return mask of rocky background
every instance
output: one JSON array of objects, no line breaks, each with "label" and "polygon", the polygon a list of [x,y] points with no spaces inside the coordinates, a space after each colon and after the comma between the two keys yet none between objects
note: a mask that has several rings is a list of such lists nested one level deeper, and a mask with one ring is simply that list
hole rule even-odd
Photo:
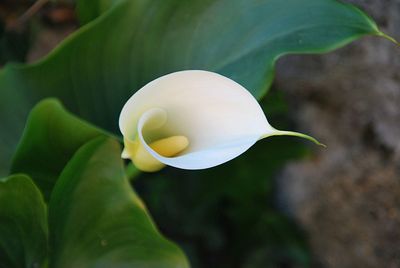
[{"label": "rocky background", "polygon": [[[290,164],[278,177],[279,193],[279,203],[307,232],[315,259],[314,267],[400,267],[400,47],[382,38],[367,37],[335,52],[321,56],[290,56],[280,60],[278,64],[276,86],[285,92],[291,111],[290,115],[300,131],[311,134],[327,145],[327,149],[316,148],[313,158]],[[381,30],[399,40],[400,36],[400,0],[353,0],[348,1],[362,8],[376,20]]]}]

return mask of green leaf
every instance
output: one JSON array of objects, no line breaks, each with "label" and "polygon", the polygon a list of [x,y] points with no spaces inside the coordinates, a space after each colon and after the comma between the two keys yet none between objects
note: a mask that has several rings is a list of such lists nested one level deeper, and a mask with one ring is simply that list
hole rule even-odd
[{"label": "green leaf", "polygon": [[35,182],[42,191],[47,200],[49,198],[51,191],[58,177],[65,166],[72,156],[83,144],[97,136],[105,136],[105,133],[68,113],[56,99],[48,99],[39,103],[31,112],[26,125],[23,135],[13,159],[12,167],[11,169],[12,173],[24,173],[29,175]]},{"label": "green leaf", "polygon": [[30,178],[24,175],[15,175],[0,179],[0,267],[4,268],[23,267],[29,268],[36,267],[42,267],[46,257],[47,251],[47,222],[46,207],[41,194]]},{"label": "green leaf", "polygon": [[142,202],[132,190],[128,181],[125,176],[118,143],[110,139],[98,138],[83,146],[74,156],[62,173],[53,191],[49,207],[49,222],[52,251],[50,259],[50,267],[108,267],[173,268],[189,267],[186,259],[180,249],[160,235],[148,214]]},{"label": "green leaf", "polygon": [[[110,8],[68,38],[44,60],[34,65],[9,65],[0,72],[0,133],[1,169],[6,168],[28,112],[38,100],[50,96],[59,98],[68,109],[100,127],[113,131],[117,131],[118,116],[123,105],[130,95],[146,83],[166,73],[184,69],[204,69],[219,72],[243,84],[256,98],[264,95],[272,81],[275,62],[280,56],[291,53],[318,53],[327,52],[342,46],[359,37],[369,34],[381,35],[374,22],[354,6],[333,0],[196,0],[189,1],[173,0],[144,0],[138,1],[122,0],[114,1]],[[86,22],[92,19],[100,13],[95,11],[95,15],[87,15]],[[103,1],[93,3],[100,5]]]},{"label": "green leaf", "polygon": [[113,4],[119,1],[120,0],[80,0],[76,1],[76,8],[78,17],[81,24],[85,24],[95,19],[108,10],[112,5]]}]

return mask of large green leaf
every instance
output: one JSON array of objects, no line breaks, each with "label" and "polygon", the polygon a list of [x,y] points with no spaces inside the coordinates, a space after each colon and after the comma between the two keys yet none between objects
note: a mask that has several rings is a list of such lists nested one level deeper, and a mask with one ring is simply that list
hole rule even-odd
[{"label": "large green leaf", "polygon": [[45,260],[47,252],[47,222],[46,207],[41,194],[30,178],[24,175],[15,175],[0,179],[0,267],[4,268],[41,267]]},{"label": "large green leaf", "polygon": [[151,220],[142,202],[132,190],[128,181],[124,174],[123,164],[120,155],[121,151],[118,143],[110,139],[98,138],[83,146],[74,156],[63,171],[53,191],[49,206],[50,243],[52,250],[50,260],[50,267],[65,267],[84,268],[90,267],[171,268],[181,268],[189,266],[185,257],[179,248],[161,236]]},{"label": "large green leaf", "polygon": [[[86,11],[88,21],[101,14],[72,35],[46,59],[34,65],[8,65],[0,74],[0,161],[2,170],[6,169],[28,112],[35,103],[42,98],[52,96],[59,98],[71,111],[97,125],[113,131],[117,131],[117,120],[121,107],[130,95],[147,82],[161,75],[174,71],[185,69],[205,69],[219,72],[241,83],[257,97],[264,95],[272,80],[274,63],[280,56],[290,53],[320,53],[330,51],[366,34],[381,34],[372,20],[354,6],[333,0],[195,0],[188,1],[173,0],[114,0],[109,10],[103,13],[95,11],[92,15]],[[112,1],[103,1],[107,5]]]},{"label": "large green leaf", "polygon": [[58,177],[65,166],[75,152],[84,144],[95,137],[100,136],[105,136],[105,133],[79,119],[67,112],[57,100],[53,99],[47,99],[36,105],[29,115],[23,135],[13,159],[11,171],[14,173],[23,173],[27,174],[32,178],[42,191],[47,200]]}]

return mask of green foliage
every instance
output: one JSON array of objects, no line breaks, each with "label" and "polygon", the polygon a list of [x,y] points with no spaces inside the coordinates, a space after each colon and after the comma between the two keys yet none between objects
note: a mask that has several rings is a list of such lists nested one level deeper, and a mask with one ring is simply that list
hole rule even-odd
[{"label": "green foliage", "polygon": [[[24,173],[28,175],[12,175],[0,181],[0,267],[189,267],[183,252],[159,233],[142,202],[131,188],[125,174],[137,175],[135,168],[124,169],[117,140],[108,133],[117,133],[118,116],[125,101],[144,84],[163,74],[185,69],[203,69],[218,72],[242,84],[258,99],[265,95],[272,82],[275,62],[282,55],[297,53],[324,53],[342,46],[364,35],[383,35],[372,20],[353,6],[333,0],[195,0],[188,1],[167,0],[80,0],[77,6],[82,27],[68,38],[46,58],[34,65],[10,64],[0,71],[0,175],[8,173],[10,166],[12,173]],[[273,193],[274,187],[273,174],[290,159],[306,155],[304,146],[289,138],[280,137],[261,142],[246,154],[228,164],[210,170],[191,172],[169,169],[155,175],[143,175],[147,180],[137,181],[137,185],[165,231],[184,245],[196,267],[273,267],[293,264],[306,267],[309,262],[307,247],[299,230],[275,209]],[[87,123],[66,112],[56,100],[42,101],[31,113],[11,164],[11,160],[29,112],[39,101],[48,97],[56,97],[73,113],[92,124]],[[276,99],[264,106],[280,118],[282,112],[282,101]],[[49,218],[49,244],[47,238],[46,206],[41,195],[48,202]]]},{"label": "green foliage", "polygon": [[132,189],[126,176],[121,157],[121,151],[118,141],[66,112],[56,100],[44,100],[37,105],[30,114],[25,132],[14,161],[15,169],[33,176],[43,192],[52,197],[48,203],[49,215],[49,255],[47,255],[47,231],[46,206],[40,192],[29,178],[23,175],[11,176],[0,181],[0,267],[42,267],[46,257],[49,261],[49,267],[141,267],[180,268],[188,267],[187,260],[179,248],[161,236],[151,219],[143,204]]},{"label": "green foliage", "polygon": [[81,24],[85,24],[88,23],[96,18],[105,12],[110,8],[112,4],[116,3],[121,0],[82,0],[80,1],[78,0],[77,3],[76,11]]},{"label": "green foliage", "polygon": [[28,118],[24,132],[13,158],[11,173],[23,173],[28,174],[35,182],[44,194],[47,200],[58,177],[65,166],[77,149],[87,142],[98,136],[105,136],[106,134],[100,130],[77,118],[63,109],[60,103],[57,100],[49,99],[42,102],[33,109]]},{"label": "green foliage", "polygon": [[30,178],[24,175],[15,175],[0,179],[0,267],[4,268],[23,267],[27,268],[36,267],[41,267],[44,263],[47,253],[47,236],[48,232],[46,207],[42,195]]},{"label": "green foliage", "polygon": [[[7,129],[0,132],[0,170],[6,175],[10,160],[28,112],[38,100],[49,96],[59,98],[67,108],[95,125],[117,132],[117,120],[121,107],[128,97],[143,85],[161,75],[183,69],[204,69],[218,72],[242,84],[257,97],[264,96],[272,80],[274,63],[280,56],[290,53],[320,53],[330,51],[366,34],[380,34],[374,22],[355,7],[333,0],[196,0],[188,1],[166,0],[144,0],[140,1],[121,0],[117,1],[93,1],[92,13],[81,7],[81,18],[85,21],[91,21],[71,36],[48,57],[35,65],[9,65],[0,72],[0,129]],[[79,6],[90,6],[80,1]],[[105,13],[103,8],[110,6]]]},{"label": "green foliage", "polygon": [[118,142],[108,139],[98,138],[81,147],[63,171],[53,191],[49,206],[50,238],[52,249],[50,261],[51,267],[98,267],[167,268],[171,267],[184,268],[189,266],[183,253],[173,244],[163,238],[158,232],[151,220],[142,202],[132,190],[128,181],[125,176],[123,165],[120,155],[121,151]]}]

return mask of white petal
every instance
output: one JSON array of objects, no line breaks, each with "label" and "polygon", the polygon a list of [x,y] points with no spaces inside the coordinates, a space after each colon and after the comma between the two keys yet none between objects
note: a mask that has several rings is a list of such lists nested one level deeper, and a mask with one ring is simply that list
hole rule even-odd
[{"label": "white petal", "polygon": [[[244,88],[232,80],[218,74],[205,71],[192,70],[173,73],[159,78],[144,86],[131,97],[122,109],[119,124],[125,139],[132,140],[140,139],[142,144],[154,158],[167,165],[185,169],[199,169],[212,167],[228,161],[243,153],[261,138],[273,135],[280,135],[284,132],[278,131],[271,127],[256,99]],[[172,157],[161,156],[148,145],[156,140],[181,134],[189,139],[189,147],[178,156]],[[285,132],[285,134],[297,135],[297,133]],[[126,151],[123,156],[127,156]]]},{"label": "white petal", "polygon": [[164,164],[184,169],[202,169],[212,167],[228,161],[238,156],[249,148],[260,138],[259,134],[251,136],[242,136],[233,138],[229,136],[212,146],[205,147],[198,150],[193,150],[189,147],[182,155],[175,157],[165,157],[160,155],[152,149],[149,145],[152,142],[148,141],[147,142],[145,137],[149,129],[154,129],[154,124],[159,124],[158,119],[161,121],[165,114],[165,111],[158,108],[154,108],[144,113],[139,121],[138,130],[139,138],[142,144],[152,156]]}]

